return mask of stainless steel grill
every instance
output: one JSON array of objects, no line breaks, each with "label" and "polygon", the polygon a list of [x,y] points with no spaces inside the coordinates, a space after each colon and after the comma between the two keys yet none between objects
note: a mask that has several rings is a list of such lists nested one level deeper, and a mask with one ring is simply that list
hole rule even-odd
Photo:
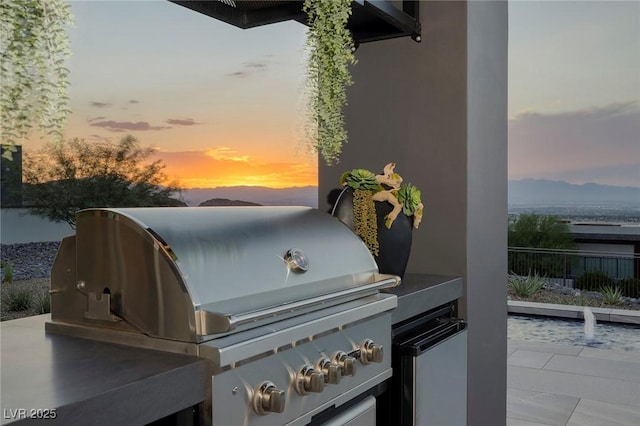
[{"label": "stainless steel grill", "polygon": [[78,213],[76,235],[64,239],[52,270],[52,319],[46,330],[76,336],[190,354],[210,360],[212,380],[211,399],[202,404],[201,422],[224,425],[261,424],[309,424],[321,413],[339,409],[392,375],[388,357],[383,354],[383,347],[390,347],[391,311],[396,305],[396,296],[381,294],[377,290],[399,284],[398,277],[379,274],[374,260],[360,239],[338,220],[315,209],[300,207],[202,207],[192,208],[89,209]]}]

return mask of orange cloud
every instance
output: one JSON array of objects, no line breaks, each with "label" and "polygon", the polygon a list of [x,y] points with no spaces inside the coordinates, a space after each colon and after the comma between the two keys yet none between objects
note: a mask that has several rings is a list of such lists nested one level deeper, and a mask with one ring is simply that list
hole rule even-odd
[{"label": "orange cloud", "polygon": [[172,178],[178,179],[184,188],[209,188],[225,186],[262,186],[276,188],[313,185],[317,185],[317,167],[315,162],[301,160],[297,162],[266,162],[255,159],[226,147],[220,147],[201,151],[187,151],[179,152],[159,151],[154,155],[163,161],[166,166],[165,172]]}]

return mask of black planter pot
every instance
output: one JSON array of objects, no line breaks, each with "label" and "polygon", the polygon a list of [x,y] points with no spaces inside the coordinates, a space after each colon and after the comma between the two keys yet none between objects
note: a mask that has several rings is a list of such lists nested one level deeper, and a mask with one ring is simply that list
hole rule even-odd
[{"label": "black planter pot", "polygon": [[[411,249],[412,240],[413,218],[408,216],[401,212],[388,230],[385,226],[385,216],[393,210],[393,206],[387,202],[375,202],[378,228],[379,254],[374,257],[380,273],[397,275],[402,278],[405,272]],[[338,218],[353,230],[353,191],[350,187],[346,187],[340,193],[333,207],[332,215]]]}]

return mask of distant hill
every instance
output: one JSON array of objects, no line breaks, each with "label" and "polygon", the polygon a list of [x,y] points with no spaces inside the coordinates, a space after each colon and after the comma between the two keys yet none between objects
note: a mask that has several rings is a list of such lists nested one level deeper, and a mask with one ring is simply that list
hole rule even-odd
[{"label": "distant hill", "polygon": [[203,202],[198,205],[201,206],[261,206],[261,204],[250,202],[239,200],[232,200],[224,198],[215,198]]},{"label": "distant hill", "polygon": [[577,185],[562,181],[557,181],[537,179],[524,179],[520,180],[508,180],[508,202],[509,206],[520,205],[609,205],[640,206],[640,188],[603,185],[592,183]]},{"label": "distant hill", "polygon": [[239,200],[264,205],[297,205],[302,206],[317,207],[318,188],[314,186],[284,188],[278,189],[264,187],[244,186],[237,186],[233,187],[201,188],[183,190],[182,197],[189,206],[197,206],[206,200],[217,199]]}]

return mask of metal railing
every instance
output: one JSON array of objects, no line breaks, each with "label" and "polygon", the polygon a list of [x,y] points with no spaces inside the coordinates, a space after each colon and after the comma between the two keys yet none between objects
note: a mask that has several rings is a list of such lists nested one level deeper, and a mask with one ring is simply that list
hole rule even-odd
[{"label": "metal railing", "polygon": [[597,290],[601,287],[616,286],[621,288],[626,297],[640,298],[640,255],[635,254],[572,250],[545,249],[518,247],[508,247],[508,259],[509,273],[520,275],[537,275],[546,277],[550,281],[568,287],[590,290]]}]

